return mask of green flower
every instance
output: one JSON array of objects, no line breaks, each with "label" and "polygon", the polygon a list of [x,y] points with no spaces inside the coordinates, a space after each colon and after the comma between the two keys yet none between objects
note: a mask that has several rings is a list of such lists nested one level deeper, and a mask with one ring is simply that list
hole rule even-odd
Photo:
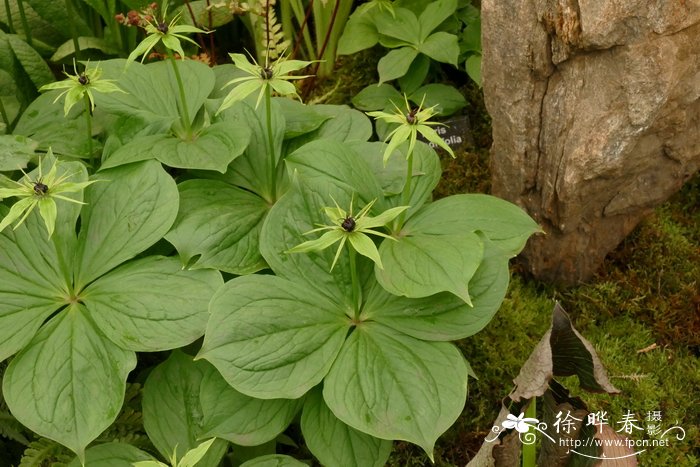
[{"label": "green flower", "polygon": [[455,156],[452,150],[436,132],[430,126],[444,125],[440,123],[427,121],[435,115],[436,115],[435,106],[423,109],[423,101],[417,109],[412,109],[405,94],[404,96],[406,107],[405,111],[394,104],[396,112],[390,113],[380,111],[370,112],[366,114],[377,119],[381,119],[389,123],[395,123],[399,125],[387,136],[386,140],[390,140],[383,157],[385,165],[394,150],[404,142],[409,141],[407,156],[412,153],[419,133],[429,141],[439,146],[445,150],[454,158]]},{"label": "green flower", "polygon": [[148,35],[136,47],[127,58],[127,64],[136,59],[137,57],[142,56],[141,63],[153,48],[161,41],[166,48],[176,52],[183,58],[186,57],[180,43],[180,39],[187,41],[197,46],[197,43],[191,39],[183,35],[183,33],[209,33],[194,26],[186,25],[176,25],[182,15],[178,13],[169,23],[164,22],[167,12],[167,2],[163,9],[162,21],[148,21],[144,29]]},{"label": "green flower", "polygon": [[[37,205],[46,226],[49,238],[52,236],[55,226],[57,211],[55,199],[59,199],[79,204],[85,203],[60,195],[60,193],[72,193],[80,191],[96,181],[80,182],[76,183],[66,181],[74,174],[67,174],[57,175],[59,162],[55,160],[53,165],[47,174],[43,177],[40,158],[39,173],[39,178],[32,180],[23,170],[24,176],[19,182],[11,181],[16,187],[10,188],[0,188],[0,200],[9,197],[22,198],[14,204],[7,215],[0,223],[0,232],[19,218],[14,228],[18,228]],[[52,157],[51,150],[46,156]]]},{"label": "green flower", "polygon": [[241,83],[230,91],[223,101],[217,113],[221,112],[259,89],[258,98],[256,104],[256,109],[269,86],[279,95],[292,95],[300,99],[295,85],[289,81],[307,78],[311,75],[295,76],[288,73],[300,70],[314,62],[307,61],[279,59],[270,67],[264,67],[249,61],[244,54],[229,54],[237,68],[250,75],[243,77],[236,78],[226,83],[224,87],[239,83]]},{"label": "green flower", "polygon": [[304,235],[327,230],[322,236],[317,239],[302,243],[290,249],[287,253],[300,253],[314,251],[321,251],[340,241],[331,268],[332,272],[347,239],[354,250],[375,262],[379,268],[384,269],[376,245],[367,234],[377,235],[394,240],[395,238],[372,229],[384,226],[406,210],[409,206],[402,206],[389,209],[377,216],[373,217],[366,215],[377,199],[364,206],[364,208],[353,217],[351,200],[349,213],[339,207],[336,201],[334,207],[325,207],[324,212],[331,221],[332,225],[325,225],[305,233]]},{"label": "green flower", "polygon": [[65,91],[58,95],[54,101],[55,102],[65,95],[64,112],[67,116],[72,107],[87,95],[90,103],[90,111],[93,112],[95,107],[93,92],[105,93],[120,92],[124,92],[111,79],[101,79],[102,71],[98,64],[92,69],[88,61],[84,72],[78,73],[76,65],[74,61],[74,68],[75,76],[64,72],[68,79],[42,86],[39,90],[44,91],[59,89],[65,89]]}]

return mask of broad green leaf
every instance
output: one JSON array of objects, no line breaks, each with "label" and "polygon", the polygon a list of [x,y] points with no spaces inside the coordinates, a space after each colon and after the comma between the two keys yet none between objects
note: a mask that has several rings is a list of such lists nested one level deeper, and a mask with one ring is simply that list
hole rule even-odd
[{"label": "broad green leaf", "polygon": [[370,111],[381,110],[392,104],[399,105],[403,104],[403,96],[392,86],[388,84],[370,84],[352,98],[352,104],[361,111]]},{"label": "broad green leaf", "polygon": [[98,172],[96,178],[103,181],[90,185],[85,191],[85,200],[87,204],[82,211],[78,250],[76,254],[76,267],[75,278],[76,288],[80,290],[96,278],[144,250],[162,238],[170,228],[176,217],[178,208],[178,194],[176,184],[157,162],[147,161]]},{"label": "broad green leaf", "polygon": [[23,0],[25,4],[29,4],[36,13],[43,19],[64,34],[66,38],[70,37],[70,32],[75,31],[80,36],[86,35],[90,34],[90,29],[83,17],[77,14],[70,15],[66,7],[65,3],[52,1],[34,0]]},{"label": "broad green leaf", "polygon": [[177,467],[193,467],[201,461],[215,442],[217,441],[215,437],[209,440],[201,443],[196,447],[188,451],[182,458],[178,463]]},{"label": "broad green leaf", "polygon": [[240,467],[308,467],[308,465],[289,456],[277,454],[268,455],[260,457],[247,461],[240,465]]},{"label": "broad green leaf", "polygon": [[370,15],[364,14],[352,14],[346,24],[342,35],[339,40],[337,50],[337,55],[350,55],[371,47],[377,44],[379,38],[379,34]]},{"label": "broad green leaf", "polygon": [[[153,444],[166,459],[170,459],[174,452],[179,460],[190,450],[198,446],[203,438],[209,438],[203,435],[202,424],[203,413],[199,400],[203,375],[214,370],[204,362],[194,362],[190,356],[175,349],[166,361],[157,366],[149,375],[144,385],[143,402],[142,401],[144,426],[149,437]],[[203,467],[217,467],[227,449],[228,442],[218,439],[198,466]]]},{"label": "broad green leaf", "polygon": [[87,287],[80,295],[86,306],[93,316],[100,316],[97,325],[106,336],[122,348],[137,351],[160,351],[187,345],[203,335],[209,315],[208,304],[213,294],[223,283],[220,272],[212,270],[202,270],[192,271],[184,269],[176,258],[150,256],[121,266],[101,277]]},{"label": "broad green leaf", "polygon": [[460,53],[471,52],[480,55],[482,50],[481,39],[481,22],[478,16],[475,20],[469,23],[468,27],[466,27],[462,33],[460,41]]},{"label": "broad green leaf", "polygon": [[305,183],[312,185],[317,192],[330,194],[340,187],[346,187],[345,191],[354,195],[354,205],[359,209],[371,201],[382,197],[382,190],[369,165],[349,146],[340,142],[325,140],[317,140],[304,145],[286,158],[287,167],[303,179]]},{"label": "broad green leaf", "polygon": [[[55,47],[47,44],[54,44],[59,43],[70,37],[70,33],[68,29],[61,30],[60,26],[53,23],[50,18],[44,20],[35,10],[26,0],[23,4],[26,19],[26,23],[31,33],[34,48],[43,56],[49,57]],[[0,22],[8,25],[12,23],[13,28],[20,37],[26,37],[25,29],[19,8],[19,0],[11,0],[4,2],[4,7],[0,9]]]},{"label": "broad green leaf", "polygon": [[0,171],[13,171],[21,168],[25,168],[33,155],[38,143],[31,139],[21,135],[2,135],[0,138]]},{"label": "broad green leaf", "polygon": [[[406,233],[396,241],[384,241],[380,246],[379,251],[384,263],[384,269],[374,268],[378,282],[390,293],[413,298],[427,297],[434,294],[445,291],[451,292],[470,305],[471,301],[468,284],[483,259],[483,245],[478,235],[469,231],[459,235],[450,234],[432,235]],[[404,232],[408,230],[405,225]]]},{"label": "broad green leaf", "polygon": [[[85,452],[85,465],[91,467],[123,467],[130,466],[135,462],[153,460],[152,456],[129,444],[124,443],[112,442],[98,445],[88,448]],[[76,457],[67,467],[82,467],[80,459]]]},{"label": "broad green leaf", "polygon": [[420,40],[422,41],[426,39],[432,31],[436,29],[439,25],[455,12],[457,8],[457,0],[436,0],[430,3],[429,7],[426,7],[420,15],[418,20],[420,25]]},{"label": "broad green leaf", "polygon": [[[68,293],[67,285],[62,278],[59,267],[58,257],[54,244],[48,240],[44,225],[37,212],[33,212],[20,227],[15,230],[9,227],[0,232],[0,361],[4,360],[21,349],[30,341],[46,318],[64,304]],[[6,215],[8,210],[0,204],[0,216]]]},{"label": "broad green leaf", "polygon": [[336,141],[342,142],[365,141],[369,140],[373,132],[371,122],[365,114],[359,111],[344,105],[314,105],[314,111],[331,118],[322,124],[320,128],[312,132],[290,140],[286,142],[285,149],[287,153],[291,153],[307,143],[321,139],[330,139]]},{"label": "broad green leaf", "polygon": [[399,7],[393,7],[393,15],[391,12],[384,10],[374,13],[374,23],[378,32],[382,35],[391,37],[410,44],[418,44],[420,41],[420,27],[418,19],[414,13],[407,9]]},{"label": "broad green leaf", "polygon": [[[126,93],[95,94],[97,105],[109,113],[138,116],[147,121],[162,119],[173,121],[181,117],[178,108],[179,90],[171,64],[168,60],[145,65],[133,61],[126,69],[126,61],[122,59],[102,61],[100,65],[104,72],[103,78],[117,79],[120,86]],[[214,72],[205,64],[191,60],[178,60],[177,64],[184,86],[187,91],[187,104],[190,116],[193,120],[213,89],[215,81]]]},{"label": "broad green leaf", "polygon": [[445,32],[436,32],[423,41],[418,47],[418,51],[428,56],[435,61],[446,63],[457,66],[459,51],[458,39],[456,35]]},{"label": "broad green leaf", "polygon": [[[106,55],[110,55],[114,56],[119,54],[119,50],[111,46],[107,41],[102,38],[95,37],[89,36],[91,37],[77,37],[79,47],[81,52],[87,50],[96,50]],[[69,57],[75,55],[75,45],[73,39],[71,38],[58,47],[52,56],[50,60],[55,63],[64,60]]]},{"label": "broad green leaf", "polygon": [[433,341],[451,341],[465,338],[477,333],[488,324],[500,307],[508,288],[509,278],[508,259],[497,249],[491,246],[488,240],[482,239],[486,246],[483,260],[468,285],[473,307],[468,305],[451,293],[442,293],[425,298],[411,299],[390,294],[377,284],[367,295],[360,319],[376,321],[418,339]]},{"label": "broad green leaf", "polygon": [[54,81],[54,76],[47,64],[37,52],[22,39],[18,36],[13,34],[7,34],[7,38],[15,56],[20,63],[24,71],[36,88]]},{"label": "broad green leaf", "polygon": [[269,209],[268,204],[257,195],[217,180],[189,180],[178,185],[180,193],[180,206],[178,216],[171,231],[166,235],[166,239],[176,247],[183,264],[189,264],[194,257],[198,256],[191,268],[215,268],[229,273],[241,275],[252,273],[264,268],[266,264],[259,251],[259,240],[262,224]]},{"label": "broad green leaf", "polygon": [[[234,20],[236,16],[232,15],[230,10],[226,4],[214,4],[205,0],[190,1],[188,5],[184,5],[180,8],[182,23],[196,26],[200,26],[204,25],[208,28],[213,30],[225,25]],[[189,11],[192,11],[196,23],[192,23],[192,17]]]},{"label": "broad green leaf", "polygon": [[210,306],[211,316],[199,356],[214,364],[229,384],[239,391],[253,397],[268,399],[285,398],[292,399],[299,398],[323,379],[343,344],[350,320],[343,309],[308,287],[274,276],[251,275],[237,278],[226,283],[212,299]]},{"label": "broad green leaf", "polygon": [[468,371],[466,363],[458,349],[450,343],[421,341],[397,332],[378,323],[364,322],[353,330],[324,382],[323,397],[330,410],[343,422],[358,430],[378,438],[404,440],[420,445],[432,459],[434,444],[438,437],[448,429],[460,415],[466,400]]},{"label": "broad green leaf", "polygon": [[377,69],[379,74],[379,84],[404,76],[408,71],[413,61],[417,56],[419,51],[412,47],[407,46],[392,50],[386,55],[379,60]]},{"label": "broad green leaf", "polygon": [[511,203],[493,196],[481,194],[462,194],[448,197],[432,203],[408,221],[405,227],[412,232],[430,235],[457,235],[468,232],[480,231],[498,248],[508,257],[514,256],[521,251],[530,235],[537,232],[541,232],[541,228],[519,207]]},{"label": "broad green leaf", "polygon": [[455,88],[451,86],[438,83],[433,83],[421,87],[414,92],[409,97],[410,100],[418,104],[423,103],[424,108],[436,106],[439,115],[445,116],[450,115],[464,108],[467,104],[465,97]]},{"label": "broad green leaf", "polygon": [[399,88],[402,92],[401,97],[402,99],[400,103],[397,103],[400,107],[403,102],[403,94],[411,95],[416,89],[420,87],[426,79],[431,65],[431,60],[425,55],[419,54],[413,62],[405,75],[398,79]]},{"label": "broad green leaf", "polygon": [[10,362],[3,379],[3,395],[13,415],[24,425],[39,435],[52,439],[68,447],[83,460],[85,447],[104,431],[116,418],[121,408],[124,396],[126,376],[136,365],[135,353],[120,348],[104,337],[94,324],[87,311],[81,304],[72,304],[42,327],[31,343]]},{"label": "broad green leaf", "polygon": [[329,410],[324,401],[320,390],[313,390],[306,398],[301,419],[301,427],[307,447],[323,466],[348,466],[383,467],[391,454],[392,441],[379,439],[350,427],[341,421]]},{"label": "broad green leaf", "polygon": [[466,59],[465,65],[467,73],[474,82],[481,87],[482,86],[481,63],[481,54],[473,54]]},{"label": "broad green leaf", "polygon": [[75,157],[86,157],[88,153],[88,140],[86,134],[87,130],[84,115],[84,105],[75,105],[66,118],[62,101],[53,102],[60,93],[60,89],[44,93],[34,100],[22,114],[13,133],[17,135],[23,135],[30,138],[39,143],[38,149],[46,151],[51,148],[55,154],[65,155]]},{"label": "broad green leaf", "polygon": [[274,98],[280,109],[286,123],[284,137],[286,139],[293,138],[317,129],[327,120],[332,117],[327,115],[323,115],[315,111],[314,107],[305,105],[295,100],[286,98]]},{"label": "broad green leaf", "polygon": [[258,399],[247,396],[237,391],[226,382],[216,369],[210,366],[211,370],[205,373],[202,380],[200,390],[200,400],[202,411],[202,438],[213,436],[227,440],[241,446],[256,446],[273,440],[286,429],[300,409],[303,399]]},{"label": "broad green leaf", "polygon": [[151,135],[138,138],[123,146],[108,157],[101,168],[105,169],[143,160],[156,159],[170,167],[206,170],[215,170],[221,173],[225,173],[230,162],[242,154],[248,144],[250,137],[250,132],[246,126],[234,126],[226,122],[219,122],[205,128],[191,140],[183,140],[174,135],[168,134]]}]

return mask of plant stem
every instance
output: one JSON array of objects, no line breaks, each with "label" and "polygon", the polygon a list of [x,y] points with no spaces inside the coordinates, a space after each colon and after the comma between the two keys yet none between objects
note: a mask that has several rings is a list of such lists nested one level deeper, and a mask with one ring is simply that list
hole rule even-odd
[{"label": "plant stem", "polygon": [[348,245],[350,269],[352,286],[352,294],[354,318],[355,320],[359,319],[361,299],[360,283],[357,272],[356,259],[356,253],[354,248],[349,241],[345,243]]},{"label": "plant stem", "polygon": [[[74,47],[74,58],[79,59],[80,52],[80,48],[76,29],[75,25],[73,21],[69,21],[72,40]],[[65,5],[67,14],[69,18],[73,18],[75,15],[72,4],[71,0],[65,0]]]},{"label": "plant stem", "polygon": [[[406,180],[402,192],[401,203],[402,201],[402,206],[409,206],[411,193],[411,186],[413,171],[413,150],[407,156],[407,165]],[[398,232],[402,229],[404,224],[406,215],[406,211],[403,211],[400,215],[398,219]]]},{"label": "plant stem", "polygon": [[266,121],[268,145],[269,169],[269,183],[271,195],[271,202],[275,202],[276,198],[277,164],[273,136],[272,120],[271,97],[271,88],[268,84],[265,91],[266,111]]},{"label": "plant stem", "polygon": [[30,30],[26,16],[24,8],[23,0],[18,0],[18,7],[21,21],[27,43],[33,48],[33,44]]},{"label": "plant stem", "polygon": [[9,118],[1,98],[0,99],[0,114],[6,126],[5,129],[5,133],[8,134],[11,132]]},{"label": "plant stem", "polygon": [[6,16],[7,16],[8,30],[9,34],[15,34],[14,24],[10,7],[9,0],[4,0]]},{"label": "plant stem", "polygon": [[92,125],[91,104],[89,98],[87,94],[84,95],[85,109],[87,131],[88,153],[89,158],[92,162],[93,172],[96,172],[98,167],[97,166],[98,162],[97,157],[93,154],[92,133]]},{"label": "plant stem", "polygon": [[184,87],[178,66],[171,50],[166,48],[169,60],[172,65],[180,94],[181,120],[182,123],[186,132],[186,139],[190,141],[192,137],[191,122]]},{"label": "plant stem", "polygon": [[[536,460],[536,444],[523,444],[522,449],[522,467],[534,467],[537,465]],[[536,398],[532,398],[526,410],[525,418],[536,418]]]}]

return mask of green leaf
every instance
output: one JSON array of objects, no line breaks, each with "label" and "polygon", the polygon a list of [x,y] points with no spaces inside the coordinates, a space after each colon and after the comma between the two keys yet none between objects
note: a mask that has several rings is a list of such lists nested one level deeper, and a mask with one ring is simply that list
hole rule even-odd
[{"label": "green leaf", "polygon": [[459,51],[458,39],[456,35],[445,32],[438,32],[431,35],[418,46],[418,51],[439,62],[447,63],[457,67]]},{"label": "green leaf", "polygon": [[448,197],[430,204],[407,222],[406,228],[413,232],[429,235],[458,235],[468,232],[482,232],[498,248],[508,257],[513,257],[521,251],[530,235],[536,232],[541,232],[541,228],[519,207],[511,203],[493,196],[481,194],[462,194]]},{"label": "green leaf", "polygon": [[451,341],[466,338],[478,332],[488,324],[500,307],[507,290],[510,276],[507,258],[486,239],[482,238],[486,246],[483,260],[468,285],[473,307],[468,305],[454,294],[442,293],[425,298],[411,299],[390,294],[378,285],[371,288],[366,297],[361,316],[362,321],[372,320],[386,325],[400,332],[422,340],[437,341]]},{"label": "green leaf", "polygon": [[420,53],[412,63],[405,75],[398,79],[398,85],[402,92],[401,97],[401,101],[396,103],[400,106],[404,103],[403,98],[403,94],[411,95],[416,89],[420,87],[426,79],[430,69],[431,59]]},{"label": "green leaf", "polygon": [[259,240],[262,224],[269,209],[268,204],[255,194],[217,180],[189,180],[178,185],[180,193],[180,209],[172,230],[166,235],[166,239],[175,246],[184,265],[189,264],[194,256],[199,256],[191,267],[196,268],[213,268],[239,275],[249,274],[264,268],[266,264],[259,251]]},{"label": "green leaf", "polygon": [[69,11],[66,8],[65,3],[53,1],[49,2],[41,0],[22,0],[31,6],[41,18],[63,33],[66,37],[70,37],[70,32],[74,30],[80,36],[90,34],[90,29],[83,18],[78,14],[69,15]]},{"label": "green leaf", "polygon": [[[190,356],[175,349],[166,361],[157,366],[149,375],[145,382],[142,402],[144,425],[149,438],[161,454],[168,460],[175,452],[177,459],[182,459],[186,452],[198,446],[202,438],[209,438],[203,435],[202,424],[203,411],[199,401],[201,383],[206,373],[216,371],[204,362],[194,362]],[[217,467],[227,449],[228,443],[223,440],[217,440],[212,448],[207,453],[204,460],[199,463],[200,467]]]},{"label": "green leaf", "polygon": [[430,34],[434,30],[457,10],[457,0],[436,0],[430,3],[429,7],[426,7],[420,15],[418,20],[420,24],[420,40],[424,41]]},{"label": "green leaf", "polygon": [[157,162],[148,161],[120,167],[99,172],[96,177],[100,182],[90,185],[85,191],[85,200],[87,204],[83,209],[81,216],[81,230],[79,236],[79,246],[76,255],[75,283],[78,290],[111,269],[141,252],[162,238],[170,228],[176,217],[178,208],[178,194],[176,184]]},{"label": "green leaf", "polygon": [[38,88],[55,80],[54,76],[47,64],[39,54],[21,38],[13,34],[8,34],[7,37],[10,46],[15,56],[35,87]]},{"label": "green leaf", "polygon": [[417,56],[419,52],[412,47],[404,47],[392,50],[386,55],[379,60],[377,69],[379,74],[379,83],[381,83],[402,77],[407,73],[413,61]]},{"label": "green leaf", "polygon": [[408,98],[413,102],[419,104],[422,102],[424,108],[436,106],[439,115],[445,116],[453,114],[466,106],[467,102],[463,95],[455,88],[446,84],[433,83],[421,87],[411,94]]},{"label": "green leaf", "polygon": [[[468,283],[476,271],[483,258],[483,244],[476,233],[465,232],[460,235],[442,234],[444,235],[406,234],[395,241],[384,241],[380,246],[379,251],[384,263],[384,269],[374,268],[378,282],[390,293],[415,298],[425,297],[444,291],[451,292],[469,304],[472,304],[468,288]],[[404,232],[409,229],[405,225]]]},{"label": "green leaf", "polygon": [[88,286],[81,296],[87,309],[95,316],[99,316],[97,324],[104,334],[122,348],[137,351],[160,351],[187,345],[203,335],[209,315],[208,304],[213,294],[223,283],[220,272],[211,270],[192,271],[183,269],[178,259],[153,256],[130,262],[108,273]]},{"label": "green leaf", "polygon": [[379,439],[352,428],[341,421],[329,410],[324,401],[320,390],[313,390],[306,398],[301,419],[301,427],[307,447],[322,465],[380,467],[384,466],[391,452],[392,441]]},{"label": "green leaf", "polygon": [[171,134],[150,135],[135,139],[114,152],[103,164],[101,168],[105,169],[143,160],[156,159],[170,167],[206,170],[215,170],[221,173],[225,173],[230,163],[244,152],[250,138],[250,130],[245,126],[234,126],[227,122],[219,122],[205,128],[198,133],[193,140],[183,140]]},{"label": "green leaf", "polygon": [[38,149],[46,151],[51,148],[55,154],[65,155],[75,157],[85,157],[88,153],[88,144],[86,124],[83,114],[84,106],[74,106],[68,116],[64,116],[64,107],[62,101],[53,102],[61,92],[57,90],[42,94],[30,104],[22,114],[13,133],[31,138],[39,143]]},{"label": "green leaf", "polygon": [[370,111],[381,110],[392,104],[401,105],[403,102],[403,96],[392,86],[388,84],[371,84],[363,89],[352,98],[352,104],[361,111]]},{"label": "green leaf", "polygon": [[284,137],[286,139],[293,138],[318,129],[324,122],[328,120],[331,116],[320,114],[314,110],[315,107],[305,105],[295,100],[287,98],[274,98],[273,100],[278,104],[286,123]]},{"label": "green leaf", "polygon": [[481,87],[482,86],[481,63],[481,54],[473,54],[466,59],[465,65],[467,73],[474,82]]},{"label": "green leaf", "polygon": [[[125,69],[126,60],[116,59],[100,62],[104,78],[118,80],[119,86],[126,93],[96,94],[95,99],[99,107],[108,112],[120,115],[129,115],[141,117],[144,121],[163,120],[172,122],[180,118],[178,107],[179,99],[172,98],[179,95],[179,88],[170,62],[164,61],[143,65],[134,61]],[[177,63],[184,87],[187,91],[187,100],[189,115],[194,118],[213,89],[215,81],[214,72],[205,64],[191,60],[178,60]]]},{"label": "green leaf", "polygon": [[[79,47],[81,52],[87,50],[96,50],[106,55],[119,55],[120,51],[111,46],[108,42],[101,38],[89,36],[91,37],[77,37]],[[71,38],[58,47],[50,59],[51,62],[59,62],[71,56],[75,55],[75,45],[73,39]]]},{"label": "green leaf", "polygon": [[342,187],[348,194],[355,194],[355,204],[361,207],[376,199],[381,197],[381,188],[370,168],[360,156],[347,145],[336,141],[316,140],[303,146],[287,157],[286,162],[288,168],[302,178],[305,183],[312,184],[315,191],[329,194]]},{"label": "green leaf", "polygon": [[343,309],[308,287],[274,276],[251,275],[239,277],[225,284],[212,299],[210,306],[211,316],[199,356],[214,364],[229,384],[239,391],[253,397],[268,399],[283,398],[294,399],[300,397],[324,378],[343,343],[350,322]]},{"label": "green leaf", "polygon": [[449,343],[421,341],[397,332],[378,323],[365,322],[353,330],[324,382],[323,397],[330,410],[343,422],[358,430],[378,438],[404,440],[420,445],[432,460],[434,443],[438,437],[448,429],[460,415],[466,401],[468,372],[466,362],[457,348]]},{"label": "green leaf", "polygon": [[342,35],[339,40],[337,50],[337,55],[348,55],[353,54],[376,45],[379,39],[379,34],[370,15],[352,14],[346,24]]},{"label": "green leaf", "polygon": [[202,460],[214,443],[217,441],[215,437],[210,440],[203,442],[196,447],[188,451],[178,463],[177,467],[193,467]]},{"label": "green leaf", "polygon": [[21,135],[2,135],[0,138],[0,172],[5,171],[13,171],[21,168],[25,168],[33,155],[38,143],[31,139]]},{"label": "green leaf", "polygon": [[393,15],[390,11],[382,10],[374,13],[374,21],[377,31],[382,35],[397,39],[408,44],[418,44],[420,41],[420,27],[418,19],[414,13],[406,8],[393,7]]},{"label": "green leaf", "polygon": [[[4,360],[21,349],[30,341],[46,318],[63,304],[68,294],[67,285],[63,279],[59,267],[58,255],[54,244],[48,240],[45,228],[37,212],[33,212],[20,227],[15,230],[9,227],[0,232],[0,361]],[[0,216],[5,216],[9,210],[0,204]]]},{"label": "green leaf", "polygon": [[36,433],[59,442],[72,450],[83,460],[85,447],[104,431],[116,418],[121,408],[124,396],[126,376],[136,365],[135,354],[118,347],[103,336],[96,327],[83,306],[79,304],[73,304],[52,319],[43,327],[26,348],[13,359],[7,369],[3,379],[3,395],[13,415],[24,425]]},{"label": "green leaf", "polygon": [[303,399],[292,400],[288,399],[258,399],[247,396],[237,391],[228,384],[213,366],[210,371],[206,372],[202,380],[200,388],[200,399],[203,417],[202,422],[202,438],[213,436],[227,440],[241,446],[256,446],[273,440],[287,428],[301,407]]},{"label": "green leaf", "polygon": [[247,461],[240,465],[240,467],[308,467],[308,465],[289,456],[276,454],[269,455],[260,457]]},{"label": "green leaf", "polygon": [[[152,456],[129,444],[124,443],[112,442],[98,445],[88,448],[85,452],[85,465],[91,467],[124,467],[138,461],[146,461],[153,460]],[[82,467],[80,459],[76,457],[67,467]]]}]

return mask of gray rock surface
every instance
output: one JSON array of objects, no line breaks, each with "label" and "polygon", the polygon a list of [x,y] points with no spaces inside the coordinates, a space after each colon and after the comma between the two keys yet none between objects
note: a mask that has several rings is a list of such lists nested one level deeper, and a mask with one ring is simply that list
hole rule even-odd
[{"label": "gray rock surface", "polygon": [[537,277],[570,285],[590,278],[605,257],[653,208],[664,201],[700,168],[700,0],[482,0],[483,81],[486,104],[493,120],[492,172],[494,194],[523,206],[543,227],[547,234],[531,239],[523,255],[530,271]]}]

